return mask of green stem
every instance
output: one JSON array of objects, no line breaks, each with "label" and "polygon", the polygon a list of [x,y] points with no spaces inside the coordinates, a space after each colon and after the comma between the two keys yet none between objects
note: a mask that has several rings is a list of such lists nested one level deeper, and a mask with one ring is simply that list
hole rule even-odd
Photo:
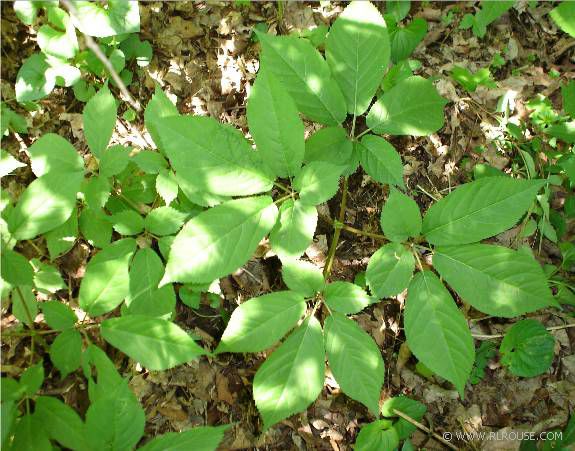
[{"label": "green stem", "polygon": [[349,137],[353,140],[354,138],[355,133],[356,121],[357,117],[355,113],[354,114],[352,122],[352,125]]},{"label": "green stem", "polygon": [[284,185],[278,182],[274,182],[274,185],[286,193],[290,194],[291,196],[291,191]]},{"label": "green stem", "polygon": [[[328,278],[331,272],[334,258],[336,250],[339,240],[341,232],[342,227],[335,225],[335,231],[332,240],[331,245],[328,252],[328,256],[326,262],[323,273],[325,279],[329,279]],[[344,179],[342,194],[342,198],[340,206],[339,217],[339,223],[343,224],[345,217],[345,213],[347,201],[348,181],[346,176]]]},{"label": "green stem", "polygon": [[341,228],[347,231],[351,232],[355,234],[369,237],[380,240],[387,241],[389,240],[383,235],[375,233],[364,231],[345,224],[341,227]]},{"label": "green stem", "polygon": [[355,138],[357,140],[366,134],[372,131],[371,128],[368,128],[361,133]]},{"label": "green stem", "polygon": [[279,204],[288,199],[292,198],[291,192],[290,194],[282,197],[274,201],[274,204],[278,205]]}]

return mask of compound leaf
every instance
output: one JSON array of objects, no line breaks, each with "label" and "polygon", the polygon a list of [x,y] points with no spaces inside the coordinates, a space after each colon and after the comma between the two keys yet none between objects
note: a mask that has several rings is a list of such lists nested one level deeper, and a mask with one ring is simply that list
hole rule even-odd
[{"label": "compound leaf", "polygon": [[281,259],[298,258],[303,254],[311,242],[317,225],[318,215],[316,208],[312,205],[307,205],[298,200],[294,201],[290,199],[281,204],[279,211],[279,221],[271,232],[269,238],[271,247],[278,255]]},{"label": "compound leaf", "polygon": [[258,37],[262,45],[261,67],[272,72],[292,97],[300,111],[311,120],[328,125],[338,125],[346,118],[346,106],[344,97],[337,84],[332,77],[327,63],[309,41],[293,36],[272,36],[268,34],[257,32]]},{"label": "compound leaf", "polygon": [[216,352],[259,352],[269,348],[284,336],[297,322],[305,312],[306,304],[303,296],[292,291],[280,291],[250,299],[243,303],[234,310],[222,337]]},{"label": "compound leaf", "polygon": [[458,308],[447,290],[434,273],[426,270],[417,274],[410,283],[404,316],[404,325],[408,346],[418,360],[435,373],[453,383],[462,396],[475,359],[475,351],[471,334],[464,316]]},{"label": "compound leaf", "polygon": [[552,294],[548,286],[546,277],[541,267],[531,255],[500,246],[481,244],[472,244],[468,245],[437,248],[433,258],[433,264],[439,273],[464,301],[486,314],[502,317],[513,317],[549,306],[553,304]]},{"label": "compound leaf", "polygon": [[411,252],[402,245],[398,243],[390,243],[383,246],[373,254],[369,261],[366,272],[366,281],[372,292],[378,298],[383,298],[396,295],[402,292],[408,285],[411,279],[415,266],[415,260]]},{"label": "compound leaf", "polygon": [[172,322],[166,320],[140,315],[129,315],[123,317],[108,319],[101,323],[101,332],[104,339],[149,370],[165,370],[195,359],[207,352],[197,344],[191,336]]},{"label": "compound leaf", "polygon": [[430,207],[423,220],[423,232],[428,242],[437,245],[446,245],[465,244],[479,241],[502,232],[516,224],[523,214],[528,210],[540,188],[545,184],[545,180],[525,180],[494,176],[482,178],[473,182],[461,185],[447,196]]},{"label": "compound leaf", "polygon": [[82,33],[99,38],[114,36],[123,34],[138,33],[140,30],[140,24],[139,7],[138,2],[121,0],[109,0],[105,7],[97,3],[86,1],[76,1],[74,4],[76,8],[77,15],[73,15],[74,24]]},{"label": "compound leaf", "polygon": [[55,397],[51,396],[41,396],[36,399],[35,406],[35,413],[40,419],[50,437],[58,442],[67,448],[74,449],[85,449],[87,445],[84,436],[84,424],[79,415],[70,407]]},{"label": "compound leaf", "polygon": [[161,259],[153,249],[149,248],[144,248],[137,251],[132,262],[129,272],[129,293],[125,300],[128,314],[140,314],[155,317],[170,317],[175,309],[176,299],[173,287],[170,283],[158,289],[158,285],[164,273],[164,266]]},{"label": "compound leaf", "polygon": [[416,202],[410,197],[391,187],[389,196],[382,210],[380,220],[381,226],[385,236],[392,241],[403,242],[409,237],[416,237],[420,234],[422,226],[422,220],[419,208]]},{"label": "compound leaf", "polygon": [[340,87],[346,101],[348,113],[359,116],[365,112],[382,80],[390,58],[390,42],[385,21],[376,7],[368,1],[355,1],[350,3],[338,17],[332,26],[328,35],[326,45],[326,59],[334,78]]},{"label": "compound leaf", "polygon": [[56,134],[52,133],[48,133],[39,138],[28,150],[30,157],[32,170],[38,178],[50,172],[66,173],[73,172],[83,172],[84,168],[83,160],[76,150],[67,140]]},{"label": "compound leaf", "polygon": [[554,354],[555,339],[540,322],[532,319],[525,319],[514,324],[506,333],[500,345],[500,352],[502,356],[502,362],[514,375],[522,377],[534,377],[546,372],[553,360]]},{"label": "compound leaf", "polygon": [[298,114],[297,108],[291,96],[269,70],[260,70],[250,93],[247,105],[247,119],[250,131],[258,150],[265,162],[277,177],[295,176],[299,171],[303,161],[305,149],[304,136],[304,126]]},{"label": "compound leaf", "polygon": [[109,312],[119,305],[129,293],[129,279],[128,266],[136,247],[136,240],[128,238],[114,242],[97,253],[89,262],[86,268],[86,272],[81,285],[79,295],[79,303],[81,308],[92,316],[97,316]]},{"label": "compound leaf", "polygon": [[228,201],[201,213],[190,220],[177,235],[171,248],[162,284],[170,282],[207,283],[224,276],[246,263],[252,255],[261,239],[268,233],[276,222],[278,211],[271,198],[267,196],[261,196]]},{"label": "compound leaf", "polygon": [[377,415],[379,411],[379,399],[385,371],[383,359],[377,345],[370,336],[353,321],[340,313],[334,312],[325,320],[325,346],[330,368],[336,380],[345,394],[367,406],[373,414]]},{"label": "compound leaf", "polygon": [[324,290],[324,298],[327,305],[332,310],[345,314],[354,314],[359,312],[369,305],[377,301],[377,300],[372,297],[362,288],[356,284],[342,281],[337,281],[327,285]]},{"label": "compound leaf", "polygon": [[195,116],[175,116],[156,120],[156,129],[162,146],[176,173],[178,182],[184,191],[188,190],[226,196],[251,195],[271,190],[273,181],[259,159],[260,154],[253,151],[241,132],[228,125],[224,125],[209,117]]},{"label": "compound leaf", "polygon": [[320,161],[313,161],[303,167],[301,171],[295,178],[293,184],[294,188],[299,192],[299,200],[304,204],[312,206],[318,205],[332,198],[336,193],[339,187],[339,180],[342,168],[333,164]]},{"label": "compound leaf", "polygon": [[291,260],[284,261],[282,265],[282,277],[287,287],[291,290],[300,293],[306,297],[313,297],[317,292],[321,292],[326,284],[321,270],[311,263],[306,261],[289,259]]},{"label": "compound leaf", "polygon": [[307,164],[313,161],[322,161],[340,166],[345,166],[349,161],[352,156],[353,146],[352,141],[350,141],[344,128],[340,127],[326,127],[319,130],[309,137],[305,143],[305,155],[304,159]]},{"label": "compound leaf", "polygon": [[256,405],[263,419],[265,431],[274,424],[294,414],[304,410],[315,401],[323,388],[325,367],[325,356],[324,341],[321,326],[317,319],[312,316],[305,320],[267,359],[256,373],[253,384],[253,394]]},{"label": "compound leaf", "polygon": [[9,229],[13,236],[20,241],[33,238],[40,234],[47,232],[63,224],[70,218],[76,203],[76,196],[83,178],[83,172],[66,173],[64,177],[58,172],[50,172],[34,180],[25,190],[8,219]]},{"label": "compound leaf", "polygon": [[360,162],[366,173],[375,180],[381,183],[393,185],[404,186],[403,177],[403,165],[400,156],[393,146],[387,141],[380,137],[372,135],[367,135],[361,139],[360,152]]},{"label": "compound leaf", "polygon": [[68,329],[57,336],[56,338],[50,347],[50,358],[55,367],[60,371],[62,380],[70,373],[76,370],[81,365],[82,347],[82,336],[76,329]]},{"label": "compound leaf", "polygon": [[443,107],[448,103],[444,98],[440,96],[431,81],[418,76],[413,76],[400,81],[388,91],[381,95],[371,108],[367,116],[367,124],[370,129],[379,134],[406,135],[423,136],[428,135],[440,129],[444,123]]},{"label": "compound leaf", "polygon": [[110,141],[115,127],[117,116],[117,106],[114,98],[107,86],[104,86],[88,101],[84,109],[83,114],[84,135],[90,149],[96,158],[100,158]]}]

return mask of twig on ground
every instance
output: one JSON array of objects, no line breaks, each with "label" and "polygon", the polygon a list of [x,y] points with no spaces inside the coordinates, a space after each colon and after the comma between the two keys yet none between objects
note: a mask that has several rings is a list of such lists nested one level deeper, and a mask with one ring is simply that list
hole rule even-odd
[{"label": "twig on ground", "polygon": [[415,426],[425,432],[432,435],[435,439],[439,441],[449,448],[455,450],[459,449],[458,448],[442,437],[438,434],[434,432],[429,428],[402,412],[396,409],[393,409],[393,412],[397,415]]}]

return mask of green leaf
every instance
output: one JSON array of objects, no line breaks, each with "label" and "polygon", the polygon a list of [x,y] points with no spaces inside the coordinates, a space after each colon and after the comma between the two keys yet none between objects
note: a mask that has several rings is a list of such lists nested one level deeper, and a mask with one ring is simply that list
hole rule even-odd
[{"label": "green leaf", "polygon": [[40,421],[51,438],[55,440],[65,447],[72,449],[85,449],[87,446],[84,435],[84,424],[79,415],[70,407],[55,397],[50,396],[41,396],[36,399],[35,408],[35,415],[39,417]]},{"label": "green leaf", "polygon": [[300,112],[313,121],[329,125],[338,125],[346,118],[346,107],[345,100],[336,82],[332,77],[327,63],[309,41],[293,36],[272,36],[268,34],[255,31],[262,45],[261,64],[262,69],[271,71],[281,83],[294,100]]},{"label": "green leaf", "polygon": [[207,426],[203,427],[195,427],[189,430],[177,433],[175,432],[169,432],[156,437],[147,443],[142,447],[138,448],[139,451],[163,451],[167,450],[174,451],[187,451],[191,449],[195,451],[215,451],[223,439],[225,431],[231,426],[223,424],[222,426],[212,427]]},{"label": "green leaf", "polygon": [[515,4],[515,0],[501,1],[493,2],[484,0],[480,2],[481,8],[473,18],[473,34],[478,37],[482,37],[485,36],[487,26],[496,20]]},{"label": "green leaf", "polygon": [[122,235],[136,235],[140,233],[144,230],[144,220],[140,214],[133,210],[124,210],[112,215],[109,219],[112,224],[115,231]]},{"label": "green leaf", "polygon": [[261,352],[271,347],[296,325],[298,321],[305,312],[306,308],[306,303],[302,295],[289,291],[280,291],[250,299],[243,303],[234,310],[215,353],[228,352]]},{"label": "green leaf", "polygon": [[393,146],[387,141],[380,137],[372,135],[367,135],[361,139],[360,152],[360,162],[366,173],[375,180],[384,184],[396,185],[402,187],[404,186],[403,175],[403,165],[400,156]]},{"label": "green leaf", "polygon": [[74,210],[77,192],[83,179],[83,174],[79,172],[68,173],[63,177],[59,172],[50,172],[35,180],[27,187],[10,216],[8,222],[10,231],[17,240],[24,240],[33,238],[40,234],[47,232],[61,225],[67,221]]},{"label": "green leaf", "polygon": [[571,120],[573,121],[555,124],[548,127],[544,131],[544,133],[570,144],[575,143],[575,120]]},{"label": "green leaf", "polygon": [[295,189],[299,192],[299,198],[302,204],[313,206],[318,205],[332,198],[336,193],[339,187],[339,180],[341,172],[341,167],[328,163],[319,161],[314,161],[304,166],[300,173],[294,178],[293,185]]},{"label": "green leaf", "polygon": [[327,37],[326,48],[326,59],[334,78],[338,84],[345,98],[348,113],[358,116],[364,113],[367,109],[382,80],[390,59],[390,42],[385,22],[376,6],[366,1],[355,1],[350,3],[334,22]]},{"label": "green leaf", "polygon": [[392,187],[387,201],[382,209],[380,221],[382,229],[386,237],[392,241],[400,242],[405,241],[410,237],[416,238],[421,233],[422,225],[422,220],[419,208],[417,204],[413,199],[397,190]]},{"label": "green leaf", "polygon": [[444,126],[443,110],[448,101],[440,96],[431,81],[418,76],[412,76],[398,83],[388,91],[381,95],[371,108],[367,116],[367,124],[370,129],[379,134],[405,135],[424,136],[435,132]]},{"label": "green leaf", "polygon": [[164,157],[161,153],[154,151],[146,151],[144,150],[137,153],[131,157],[131,160],[144,172],[148,174],[158,174],[167,168],[168,164]]},{"label": "green leaf", "polygon": [[33,365],[29,366],[22,374],[19,381],[21,388],[28,397],[33,397],[41,387],[44,381],[44,371],[43,362],[41,361]]},{"label": "green leaf", "polygon": [[269,196],[262,196],[228,201],[201,213],[190,220],[178,234],[172,246],[162,284],[173,282],[207,283],[232,272],[247,262],[252,255],[261,239],[271,230],[277,218],[277,208]]},{"label": "green leaf", "polygon": [[506,333],[503,339],[499,350],[502,357],[501,363],[507,367],[514,375],[522,377],[534,377],[545,373],[551,365],[554,357],[554,353],[555,339],[540,322],[532,319],[525,319],[514,324]]},{"label": "green leaf", "polygon": [[3,397],[2,402],[0,405],[0,443],[3,447],[7,447],[7,440],[9,436],[11,436],[13,427],[16,421],[17,416],[19,412],[15,401],[9,400],[9,402],[6,398],[6,393],[3,388]]},{"label": "green leaf", "polygon": [[26,59],[20,68],[17,74],[15,88],[16,100],[21,103],[35,101],[45,97],[55,88],[55,78],[50,70],[50,66],[45,55],[39,53],[35,53]]},{"label": "green leaf", "polygon": [[359,312],[369,305],[378,301],[367,294],[365,290],[356,284],[342,281],[337,281],[332,283],[327,284],[323,293],[326,304],[332,310],[345,314],[355,314]]},{"label": "green leaf", "polygon": [[28,150],[30,157],[32,170],[37,177],[54,172],[62,174],[80,172],[84,172],[84,164],[82,158],[76,150],[67,140],[56,134],[52,133],[48,133],[39,138]]},{"label": "green leaf", "polygon": [[55,367],[60,371],[62,380],[70,373],[76,370],[81,365],[82,349],[82,336],[76,329],[68,329],[57,336],[56,338],[50,347],[50,358]]},{"label": "green leaf", "polygon": [[107,178],[100,176],[95,176],[84,180],[81,188],[84,198],[85,203],[90,207],[95,208],[103,208],[106,204],[110,196],[111,186]]},{"label": "green leaf", "polygon": [[21,254],[9,249],[3,249],[0,257],[1,261],[0,266],[2,280],[14,286],[33,286],[34,271],[29,261]]},{"label": "green leaf", "polygon": [[446,245],[465,244],[479,241],[502,232],[512,227],[530,207],[539,189],[545,184],[545,180],[524,180],[496,176],[482,178],[473,182],[461,185],[447,196],[431,206],[428,210],[423,220],[423,232],[428,242],[437,245]]},{"label": "green leaf", "polygon": [[404,322],[405,332],[409,348],[417,358],[433,372],[453,383],[462,397],[465,384],[471,372],[475,356],[473,340],[465,319],[448,292],[434,273],[426,270],[418,273],[413,279],[409,287],[407,300],[405,305]]},{"label": "green leaf", "polygon": [[34,319],[36,318],[38,311],[38,303],[31,287],[18,287],[12,291],[11,297],[12,301],[12,312],[19,321],[31,327],[33,326]]},{"label": "green leaf", "polygon": [[137,251],[132,262],[129,272],[129,293],[125,300],[128,314],[139,314],[154,317],[164,317],[169,320],[175,308],[176,299],[173,287],[170,283],[158,289],[158,285],[164,273],[164,266],[160,258],[155,251],[149,248],[144,248]]},{"label": "green leaf", "polygon": [[[417,421],[421,421],[426,411],[426,406],[418,401],[414,400],[402,395],[396,397],[390,398],[383,404],[381,412],[384,417],[396,417],[398,416],[393,410],[397,410]],[[400,440],[404,440],[410,437],[410,435],[418,429],[413,424],[400,417],[393,426]]]},{"label": "green leaf", "polygon": [[154,234],[160,236],[171,235],[177,232],[183,225],[188,215],[174,208],[168,206],[164,206],[153,209],[146,217],[144,221],[145,229]]},{"label": "green leaf", "polygon": [[63,331],[70,328],[74,327],[77,321],[76,313],[66,305],[58,301],[48,301],[41,304],[41,308],[44,315],[45,322],[47,323],[50,328]]},{"label": "green leaf", "polygon": [[[4,177],[10,174],[15,170],[21,167],[27,166],[23,163],[22,163],[15,158],[10,154],[4,150],[0,149],[0,177]],[[2,116],[4,116],[5,112],[2,112]]]},{"label": "green leaf", "polygon": [[415,266],[415,260],[412,253],[399,243],[390,243],[383,246],[371,256],[366,271],[366,279],[372,293],[378,298],[384,298],[396,295],[406,289],[412,277]]},{"label": "green leaf", "polygon": [[121,379],[114,385],[106,386],[100,381],[101,377],[98,373],[99,383],[105,391],[98,399],[93,400],[86,413],[85,439],[93,449],[108,450],[133,450],[143,434],[146,420],[145,413],[138,400],[128,387],[127,381]]},{"label": "green leaf", "polygon": [[352,156],[353,146],[352,141],[350,141],[344,128],[340,127],[327,127],[319,130],[309,137],[305,143],[305,153],[304,160],[307,164],[313,161],[321,161],[338,165],[339,166],[345,166],[349,161]]},{"label": "green leaf", "polygon": [[89,208],[82,209],[79,222],[81,232],[85,239],[92,245],[96,247],[102,248],[108,245],[110,242],[112,234],[112,225],[109,220],[109,218],[101,209]]},{"label": "green leaf", "polygon": [[241,132],[228,125],[224,125],[209,117],[193,116],[179,116],[160,119],[155,124],[165,151],[178,177],[178,183],[192,191],[205,192],[226,196],[252,195],[270,190],[273,182],[259,160],[260,154],[253,151]]},{"label": "green leaf", "polygon": [[99,38],[139,32],[140,28],[139,6],[137,2],[121,0],[108,0],[105,7],[102,5],[88,1],[76,1],[74,4],[76,8],[77,14],[72,17],[75,25],[82,33]]},{"label": "green leaf", "polygon": [[178,194],[178,185],[177,180],[173,172],[165,169],[161,169],[157,176],[156,181],[156,190],[160,196],[164,201],[166,205],[170,205],[172,201],[176,199]]},{"label": "green leaf", "polygon": [[382,87],[383,91],[388,91],[400,82],[412,76],[414,71],[421,67],[421,63],[416,60],[403,60],[405,61],[400,61],[389,69],[384,78],[382,83]]},{"label": "green leaf", "polygon": [[325,285],[325,281],[321,270],[311,263],[306,261],[298,260],[287,260],[282,263],[282,277],[287,287],[291,290],[300,293],[307,298],[315,296],[315,294],[322,291]]},{"label": "green leaf", "polygon": [[110,142],[115,126],[117,117],[117,107],[113,96],[110,92],[107,86],[104,86],[88,101],[83,111],[83,121],[85,138],[91,151],[96,158],[100,158]]},{"label": "green leaf", "polygon": [[391,60],[396,63],[408,58],[413,52],[424,38],[427,33],[428,27],[427,21],[422,18],[416,18],[410,22],[410,24],[404,27],[395,26],[390,28],[389,36],[391,45]]},{"label": "green leaf", "polygon": [[59,271],[56,267],[41,262],[37,259],[33,259],[32,262],[35,268],[34,283],[39,292],[46,293],[55,293],[58,291],[66,288],[66,286]]},{"label": "green leaf", "polygon": [[174,116],[178,116],[178,111],[176,107],[162,90],[160,86],[156,83],[155,92],[147,106],[144,113],[144,117],[146,128],[150,134],[154,142],[159,149],[164,153],[164,147],[161,143],[161,136],[156,125],[159,119]]},{"label": "green leaf", "polygon": [[14,429],[14,437],[10,449],[21,451],[50,451],[53,449],[50,443],[48,436],[40,419],[36,414],[26,414],[20,418]]},{"label": "green leaf", "polygon": [[127,60],[131,60],[135,59],[138,66],[141,67],[146,67],[150,64],[153,54],[153,50],[149,41],[141,41],[137,34],[133,34],[125,40],[121,42],[120,47],[124,53]]},{"label": "green leaf", "polygon": [[561,86],[563,109],[571,118],[575,119],[575,81],[571,80],[570,82],[566,84]]},{"label": "green leaf", "polygon": [[44,234],[48,250],[50,255],[50,259],[53,260],[69,251],[75,243],[78,235],[78,217],[77,210],[74,208],[69,218],[61,225]]},{"label": "green leaf", "polygon": [[75,29],[67,13],[60,9],[61,13],[60,18],[62,22],[61,25],[62,30],[58,30],[49,25],[45,24],[38,29],[37,38],[38,45],[44,53],[60,59],[66,60],[75,57],[79,49]]},{"label": "green leaf", "polygon": [[119,145],[114,145],[104,150],[101,155],[99,165],[99,173],[106,177],[111,177],[120,174],[128,165],[130,158],[129,156],[130,148]]},{"label": "green leaf", "polygon": [[253,394],[256,405],[263,419],[263,430],[267,429],[278,422],[294,414],[305,410],[309,405],[315,401],[323,388],[325,367],[325,354],[324,343],[321,326],[317,319],[312,316],[307,319],[272,353],[258,370],[255,376],[253,384]]},{"label": "green leaf", "polygon": [[124,239],[115,242],[97,253],[89,262],[86,268],[86,272],[81,284],[78,301],[81,308],[92,316],[97,316],[109,312],[118,306],[129,293],[129,283],[128,266],[136,247],[136,242],[132,239]]},{"label": "green leaf", "polygon": [[575,38],[575,4],[569,1],[563,1],[556,7],[550,11],[549,15],[560,29],[571,36],[571,37]]},{"label": "green leaf", "polygon": [[276,176],[283,177],[294,176],[299,172],[303,159],[305,150],[304,137],[304,127],[294,102],[290,95],[270,71],[260,70],[250,93],[247,105],[247,119],[250,131],[258,150],[265,162],[271,169]]},{"label": "green leaf", "polygon": [[489,68],[482,68],[473,73],[462,67],[455,65],[451,72],[451,77],[467,90],[469,92],[475,92],[479,85],[483,85],[489,88],[493,88],[497,87],[491,76]]},{"label": "green leaf", "polygon": [[131,315],[123,317],[108,319],[101,323],[101,333],[104,339],[149,370],[165,370],[195,359],[206,353],[193,339],[190,335],[173,323],[166,320],[139,315]]},{"label": "green leaf", "polygon": [[471,245],[437,248],[433,258],[433,265],[450,286],[461,296],[463,300],[484,313],[500,317],[514,317],[546,307],[554,304],[543,270],[530,253],[526,253],[499,246],[482,244],[471,244]]},{"label": "green leaf", "polygon": [[409,13],[411,6],[411,0],[386,0],[386,15],[391,14],[395,21],[398,22],[402,21]]},{"label": "green leaf", "polygon": [[21,1],[13,2],[14,11],[17,17],[26,25],[32,25],[37,16],[38,11],[40,7],[40,3],[34,0],[25,0]]},{"label": "green leaf", "polygon": [[290,199],[282,203],[279,212],[279,221],[270,233],[269,241],[272,248],[278,255],[282,259],[290,259],[299,258],[305,251],[312,241],[317,224],[318,214],[316,208],[311,205],[306,205],[299,200],[294,201]]},{"label": "green leaf", "polygon": [[368,451],[392,451],[396,450],[399,444],[399,439],[396,431],[394,427],[392,427],[392,422],[388,420],[377,420],[362,427],[357,437],[355,445],[355,450]]},{"label": "green leaf", "polygon": [[381,389],[383,384],[385,371],[383,359],[380,350],[371,337],[352,320],[340,313],[334,312],[325,320],[325,345],[330,368],[337,382],[345,394],[367,406],[373,414],[377,415],[379,411],[379,401]]}]

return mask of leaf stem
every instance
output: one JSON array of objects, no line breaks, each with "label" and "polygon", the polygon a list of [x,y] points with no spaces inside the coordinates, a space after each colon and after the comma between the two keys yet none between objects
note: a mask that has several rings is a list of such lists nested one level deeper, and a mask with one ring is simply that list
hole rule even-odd
[{"label": "leaf stem", "polygon": [[334,258],[337,247],[339,240],[343,223],[345,219],[345,213],[347,202],[348,181],[347,177],[344,177],[343,187],[342,192],[342,198],[340,206],[339,217],[339,227],[334,221],[334,226],[335,230],[330,247],[328,252],[328,256],[326,262],[323,272],[324,278],[327,280],[331,272]]},{"label": "leaf stem", "polygon": [[292,192],[284,185],[278,182],[274,182],[274,185],[278,188],[287,193],[291,195]]},{"label": "leaf stem", "polygon": [[345,224],[341,226],[342,229],[356,234],[359,235],[365,236],[384,241],[388,241],[388,239],[383,235],[375,233],[364,231]]},{"label": "leaf stem", "polygon": [[366,134],[372,131],[372,129],[370,128],[368,128],[362,132],[356,137],[354,138],[357,140]]},{"label": "leaf stem", "polygon": [[292,198],[291,192],[290,194],[282,197],[274,201],[274,204],[279,204],[288,199]]}]

